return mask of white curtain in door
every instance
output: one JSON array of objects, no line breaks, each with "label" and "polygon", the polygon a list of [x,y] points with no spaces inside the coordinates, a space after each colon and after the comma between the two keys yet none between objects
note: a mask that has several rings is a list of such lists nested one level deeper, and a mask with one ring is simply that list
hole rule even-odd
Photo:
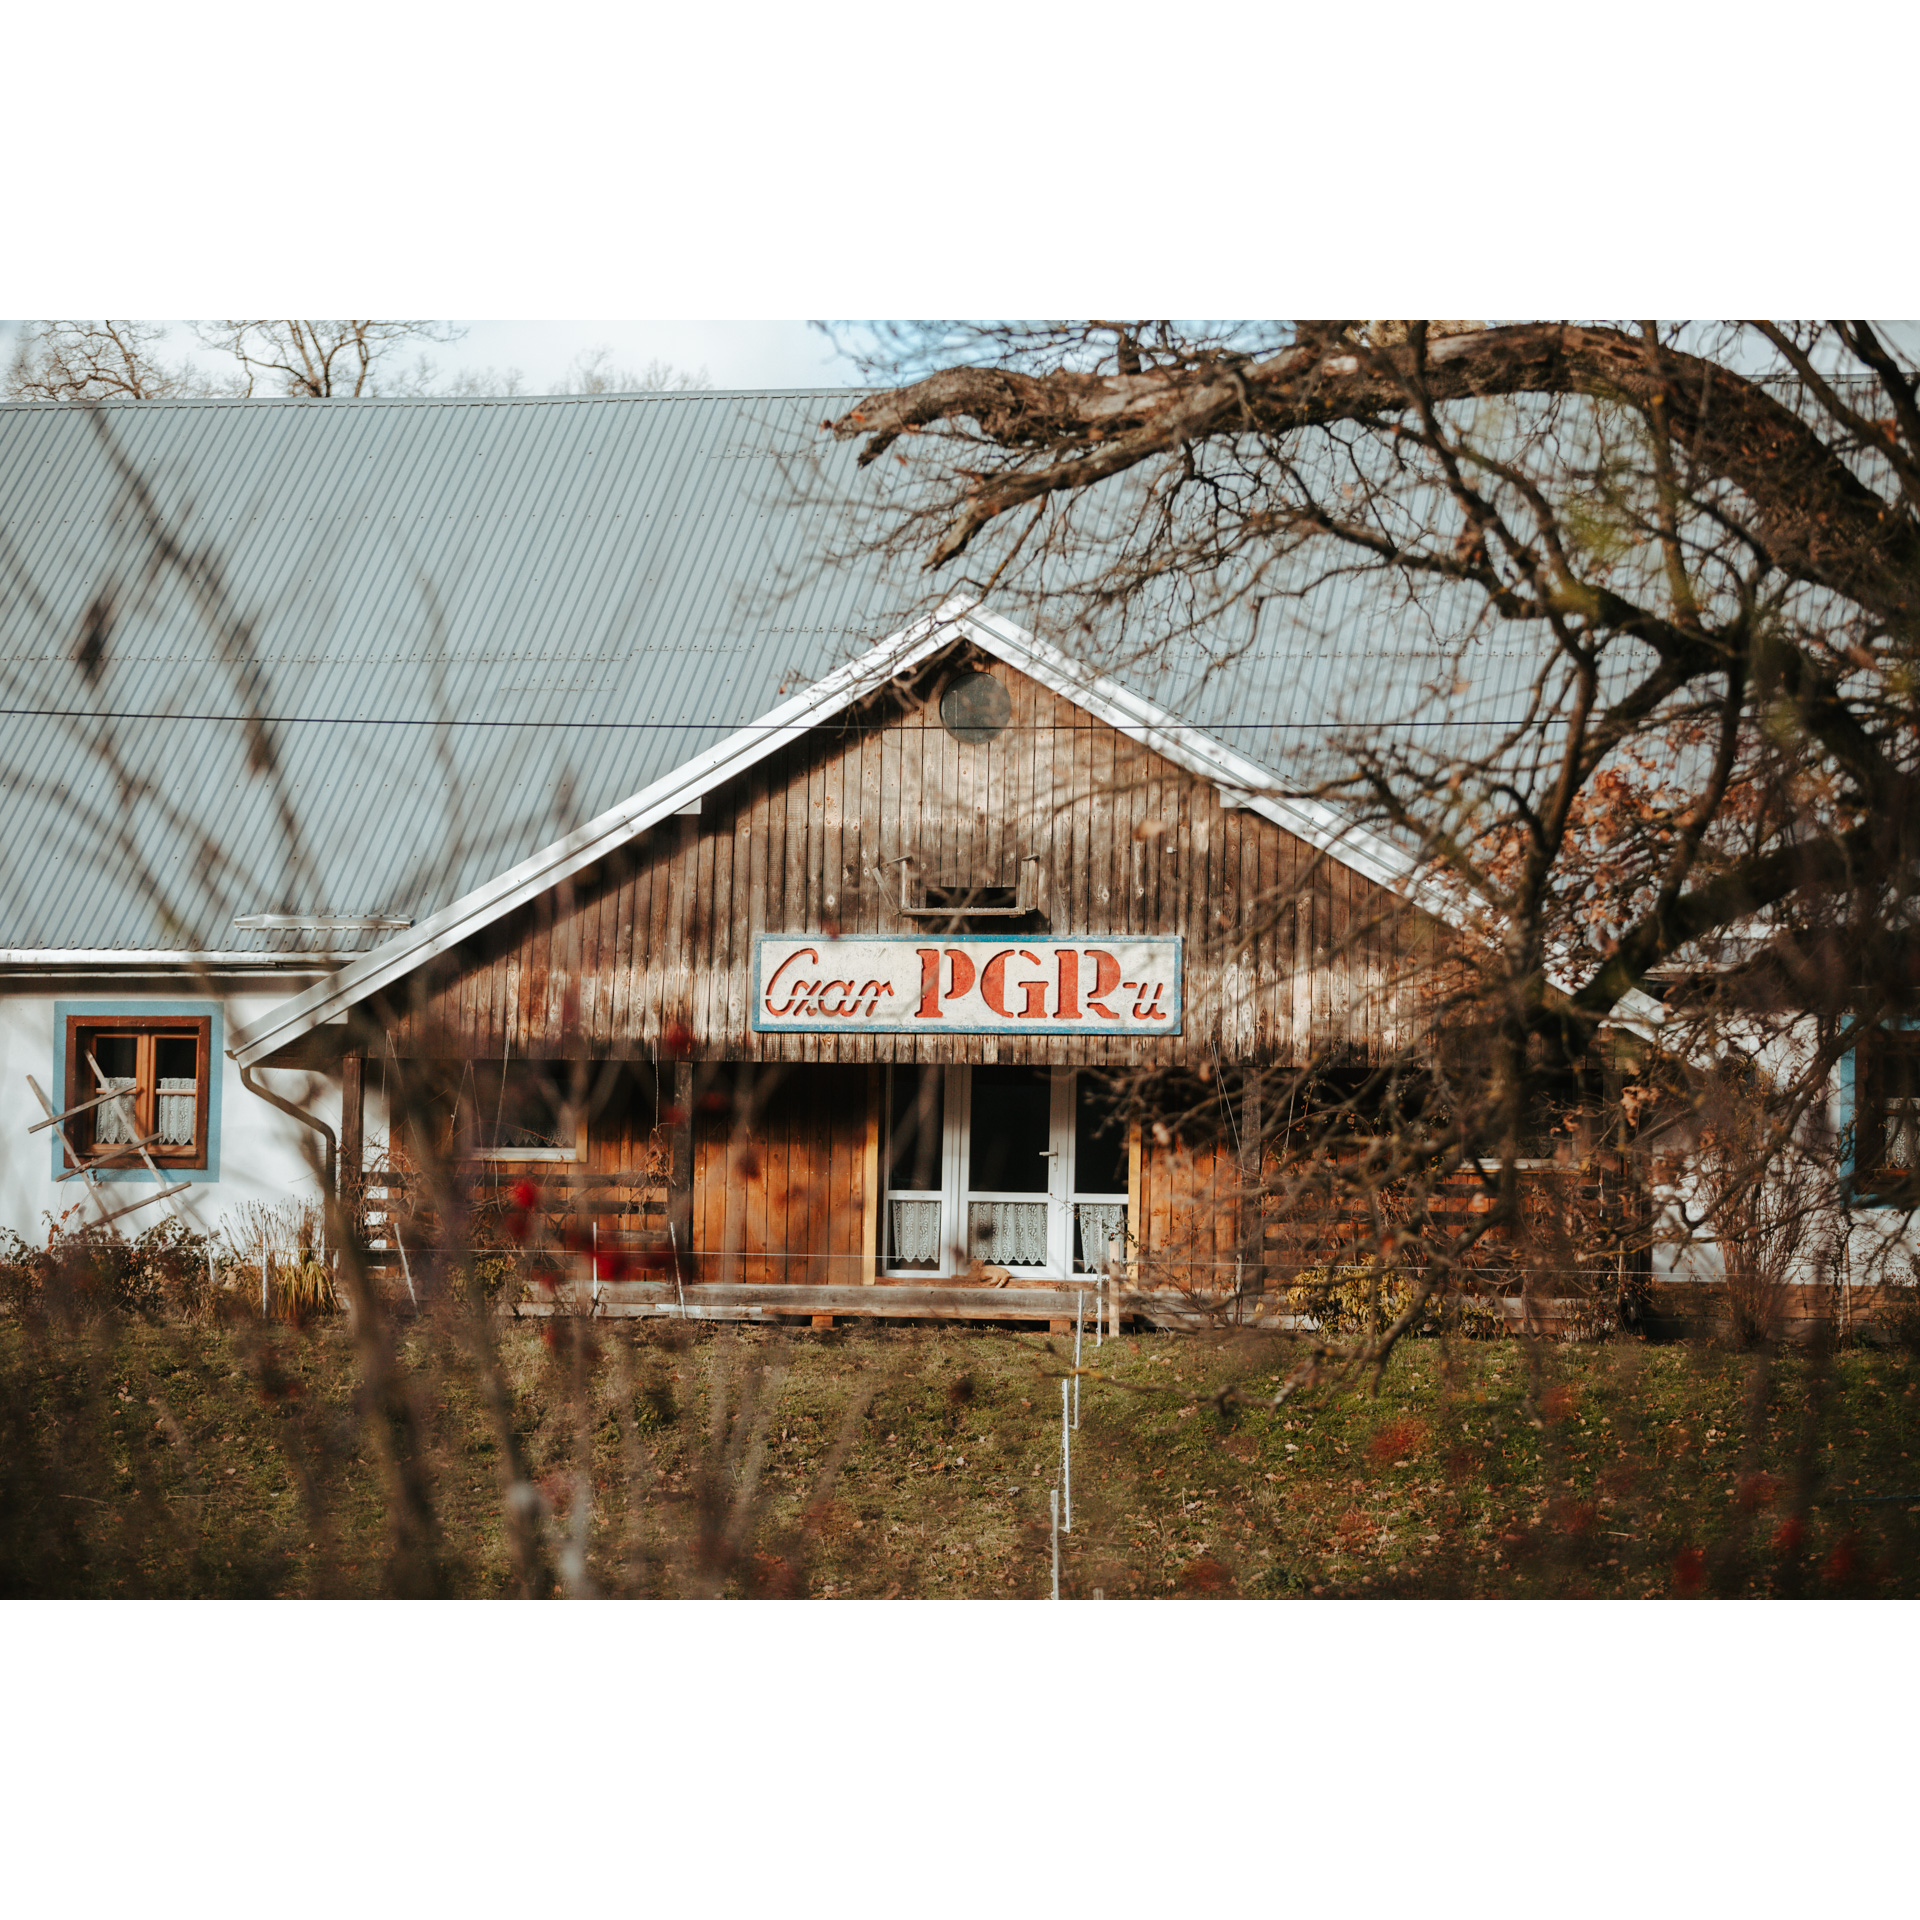
[{"label": "white curtain in door", "polygon": [[1124,1235],[1126,1224],[1126,1207],[1124,1203],[1077,1202],[1080,1231],[1082,1264],[1089,1269],[1104,1268],[1108,1257],[1109,1236]]},{"label": "white curtain in door", "polygon": [[1047,1203],[1043,1201],[974,1201],[969,1203],[968,1249],[971,1258],[1003,1266],[1045,1266],[1049,1260]]},{"label": "white curtain in door", "polygon": [[895,1200],[890,1201],[892,1228],[893,1262],[899,1265],[937,1264],[939,1255],[940,1202],[936,1200]]}]

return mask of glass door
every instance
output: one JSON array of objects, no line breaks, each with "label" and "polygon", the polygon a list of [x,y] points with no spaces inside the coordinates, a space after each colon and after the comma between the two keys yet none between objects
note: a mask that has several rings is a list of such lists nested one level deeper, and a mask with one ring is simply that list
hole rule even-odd
[{"label": "glass door", "polygon": [[959,1277],[977,1264],[1004,1268],[1017,1277],[1060,1279],[1104,1268],[1110,1238],[1127,1232],[1127,1138],[1116,1104],[1098,1077],[1057,1068],[1000,1065],[950,1068],[899,1065],[888,1069],[883,1154],[882,1270],[898,1277]]},{"label": "glass door", "polygon": [[1068,1076],[1045,1067],[977,1066],[969,1072],[965,1183],[965,1247],[968,1261],[1004,1267],[1015,1274],[1062,1275],[1066,1272],[1066,1141],[1062,1140],[1059,1109]]},{"label": "glass door", "polygon": [[1105,1082],[1093,1073],[1081,1072],[1074,1076],[1071,1133],[1072,1254],[1075,1272],[1101,1272],[1109,1260],[1109,1242],[1117,1236],[1124,1245],[1128,1224],[1129,1157],[1128,1136],[1121,1105]]},{"label": "glass door", "polygon": [[946,1226],[950,1173],[947,1076],[940,1067],[895,1066],[888,1070],[888,1102],[884,1176],[885,1214],[882,1225],[884,1271],[928,1276],[948,1272],[947,1251],[953,1236]]}]

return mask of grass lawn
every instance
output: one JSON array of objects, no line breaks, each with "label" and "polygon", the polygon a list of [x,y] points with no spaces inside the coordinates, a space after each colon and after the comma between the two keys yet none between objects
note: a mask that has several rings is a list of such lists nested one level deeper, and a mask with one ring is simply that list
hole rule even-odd
[{"label": "grass lawn", "polygon": [[[436,1590],[477,1597],[516,1590],[906,1597],[1043,1597],[1050,1584],[1049,1489],[1059,1474],[1060,1379],[1072,1340],[990,1330],[849,1328],[828,1332],[617,1323],[578,1339],[578,1322],[497,1327],[497,1373],[448,1326],[422,1322],[399,1335],[397,1393],[363,1394],[355,1343],[337,1320],[307,1331],[111,1323],[61,1333],[0,1324],[0,1592],[54,1595],[374,1595],[392,1590],[397,1514],[420,1515]],[[1920,1365],[1899,1351],[1752,1356],[1696,1345],[1409,1342],[1378,1391],[1325,1383],[1271,1404],[1298,1352],[1271,1337],[1146,1334],[1087,1348],[1061,1584],[1066,1597],[1886,1595],[1919,1591],[1913,1449]],[[528,1517],[517,1573],[507,1513]]]}]

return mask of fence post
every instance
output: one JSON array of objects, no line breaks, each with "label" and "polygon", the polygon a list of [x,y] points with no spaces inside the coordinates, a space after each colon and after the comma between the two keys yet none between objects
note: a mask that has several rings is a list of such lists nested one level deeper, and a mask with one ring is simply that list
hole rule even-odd
[{"label": "fence post", "polygon": [[1060,1490],[1057,1486],[1049,1489],[1050,1503],[1052,1550],[1052,1582],[1051,1599],[1059,1601],[1059,1520]]},{"label": "fence post", "polygon": [[1080,1399],[1081,1395],[1080,1376],[1082,1361],[1082,1340],[1084,1313],[1085,1288],[1076,1288],[1075,1339],[1073,1397],[1073,1430],[1078,1431],[1080,1424]]},{"label": "fence post", "polygon": [[1064,1531],[1072,1533],[1071,1485],[1071,1447],[1069,1417],[1069,1396],[1068,1383],[1064,1378],[1060,1381],[1062,1409],[1061,1443],[1064,1490]]}]

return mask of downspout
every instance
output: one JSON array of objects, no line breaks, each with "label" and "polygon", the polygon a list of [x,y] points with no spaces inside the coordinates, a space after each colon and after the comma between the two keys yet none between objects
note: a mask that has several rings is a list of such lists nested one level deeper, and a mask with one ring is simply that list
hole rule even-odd
[{"label": "downspout", "polygon": [[330,1212],[335,1202],[337,1142],[334,1130],[322,1120],[304,1110],[298,1105],[254,1080],[251,1068],[245,1064],[239,1064],[239,1077],[247,1090],[323,1136],[325,1143],[324,1197]]}]

